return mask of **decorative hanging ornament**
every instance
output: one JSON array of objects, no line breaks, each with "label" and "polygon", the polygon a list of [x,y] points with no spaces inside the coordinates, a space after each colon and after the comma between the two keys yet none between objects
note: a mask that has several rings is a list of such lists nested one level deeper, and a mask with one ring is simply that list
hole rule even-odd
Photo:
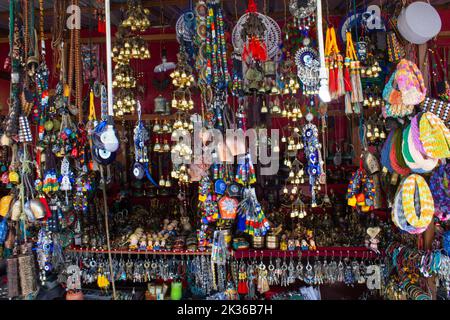
[{"label": "decorative hanging ornament", "polygon": [[315,22],[316,0],[301,0],[303,1],[295,0],[290,0],[289,5],[289,10],[296,22],[300,30],[309,29],[311,24]]},{"label": "decorative hanging ornament", "polygon": [[135,156],[135,164],[133,168],[133,172],[134,176],[138,179],[142,179],[145,175],[153,185],[158,186],[158,185],[151,175],[149,170],[149,166],[148,149],[147,144],[150,138],[149,131],[145,128],[141,118],[141,106],[138,100],[137,105],[138,120],[134,132]]},{"label": "decorative hanging ornament", "polygon": [[297,74],[299,78],[303,85],[303,90],[304,94],[309,96],[318,94],[320,81],[319,75],[320,69],[319,53],[316,50],[309,46],[310,44],[310,39],[305,37],[304,43],[304,47],[298,50],[295,56],[295,62],[297,66]]},{"label": "decorative hanging ornament", "polygon": [[303,127],[302,135],[306,159],[307,159],[307,172],[309,176],[309,182],[311,190],[312,206],[315,207],[317,206],[316,194],[316,190],[320,190],[320,184],[319,179],[323,172],[323,161],[321,155],[321,145],[319,140],[318,129],[316,125],[312,123],[312,115],[308,113],[307,118],[309,122]]}]

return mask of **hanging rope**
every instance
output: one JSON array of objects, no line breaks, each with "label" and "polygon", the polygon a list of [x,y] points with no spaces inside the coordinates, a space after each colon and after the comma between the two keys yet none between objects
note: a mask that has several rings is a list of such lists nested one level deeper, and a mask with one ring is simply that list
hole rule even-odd
[{"label": "hanging rope", "polygon": [[109,265],[111,278],[110,281],[112,286],[113,296],[113,300],[117,300],[115,284],[115,276],[113,267],[112,262],[111,246],[110,242],[109,225],[109,216],[108,218],[109,210],[107,200],[106,183],[104,175],[104,167],[100,165],[100,171],[102,184],[102,188],[104,205],[105,228],[107,245]]}]

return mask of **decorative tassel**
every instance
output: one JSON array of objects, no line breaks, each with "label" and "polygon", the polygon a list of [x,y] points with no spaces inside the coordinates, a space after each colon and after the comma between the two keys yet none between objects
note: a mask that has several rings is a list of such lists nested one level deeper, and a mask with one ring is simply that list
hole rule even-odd
[{"label": "decorative tassel", "polygon": [[333,98],[335,98],[338,90],[336,78],[337,72],[336,74],[337,69],[332,66],[330,66],[329,73],[329,90],[332,97]]},{"label": "decorative tassel", "polygon": [[[344,72],[344,87],[346,92],[351,92],[352,90],[352,85],[351,81],[350,70],[349,66],[346,66]],[[347,62],[346,63],[347,65]]]},{"label": "decorative tassel", "polygon": [[345,114],[348,115],[352,114],[353,112],[352,106],[351,103],[351,95],[348,91],[345,95]]},{"label": "decorative tassel", "polygon": [[345,88],[345,83],[343,65],[343,59],[342,55],[339,55],[338,58],[338,73],[337,77],[338,83],[338,93],[337,91],[338,97],[344,96],[346,91]]},{"label": "decorative tassel", "polygon": [[253,60],[258,61],[264,62],[268,59],[267,52],[267,47],[265,43],[256,37],[254,35],[250,40],[248,44],[249,45],[244,46],[242,56],[243,59],[245,62],[250,55]]},{"label": "decorative tassel", "polygon": [[257,6],[254,0],[249,0],[248,7],[246,11],[246,13],[256,13],[257,11]]}]

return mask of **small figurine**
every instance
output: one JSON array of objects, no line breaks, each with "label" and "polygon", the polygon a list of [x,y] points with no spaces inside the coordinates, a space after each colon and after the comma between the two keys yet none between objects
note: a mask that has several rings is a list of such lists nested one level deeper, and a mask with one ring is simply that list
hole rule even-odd
[{"label": "small figurine", "polygon": [[381,228],[379,227],[376,227],[372,228],[368,228],[367,231],[369,238],[366,239],[365,243],[367,248],[374,251],[374,252],[379,253],[378,246],[380,240],[377,238],[381,230]]},{"label": "small figurine", "polygon": [[140,241],[139,250],[145,251],[147,247],[147,243],[145,235],[144,237],[142,237]]},{"label": "small figurine", "polygon": [[313,231],[311,230],[307,230],[306,232],[306,236],[309,246],[309,250],[315,250],[317,249],[313,236]]},{"label": "small figurine", "polygon": [[304,238],[301,242],[301,250],[304,251],[308,251],[309,247],[307,242]]},{"label": "small figurine", "polygon": [[288,242],[288,251],[294,251],[296,249],[295,240],[293,239],[289,239]]},{"label": "small figurine", "polygon": [[281,238],[280,245],[280,250],[283,251],[287,251],[288,249],[288,244],[287,237],[284,233]]}]

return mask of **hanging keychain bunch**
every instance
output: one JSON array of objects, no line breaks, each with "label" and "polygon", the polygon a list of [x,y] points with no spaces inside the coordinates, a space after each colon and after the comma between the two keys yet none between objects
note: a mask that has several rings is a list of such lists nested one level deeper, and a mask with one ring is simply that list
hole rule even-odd
[{"label": "hanging keychain bunch", "polygon": [[340,52],[337,42],[336,32],[334,26],[329,26],[326,33],[325,60],[329,75],[329,89],[332,100],[335,100],[346,94],[346,90],[344,80],[343,63],[344,59]]},{"label": "hanging keychain bunch", "polygon": [[239,203],[238,210],[238,229],[252,236],[264,236],[268,231],[270,227],[269,223],[259,202],[257,199],[255,189],[253,188],[246,188],[243,193],[243,200]]},{"label": "hanging keychain bunch", "polygon": [[364,101],[363,91],[362,86],[360,74],[360,63],[357,56],[352,38],[352,34],[349,30],[346,34],[346,55],[344,65],[345,66],[344,73],[344,82],[346,94],[345,97],[345,110],[346,114],[360,114],[361,110],[360,104]]},{"label": "hanging keychain bunch", "polygon": [[61,163],[61,168],[60,172],[61,174],[59,180],[60,186],[60,190],[65,192],[65,197],[66,205],[69,205],[68,192],[72,190],[72,185],[75,181],[73,173],[70,168],[70,164],[68,158],[64,157],[63,161]]},{"label": "hanging keychain bunch", "polygon": [[47,194],[51,193],[56,192],[59,190],[59,186],[57,173],[56,168],[56,160],[54,155],[51,150],[47,148],[46,150],[45,157],[45,169],[44,178],[42,182],[42,191]]},{"label": "hanging keychain bunch", "polygon": [[235,178],[235,182],[237,182],[243,185],[251,185],[255,183],[256,181],[256,174],[254,166],[252,162],[250,154],[247,154],[243,160],[237,165],[237,170]]},{"label": "hanging keychain bunch", "polygon": [[375,193],[375,187],[373,178],[364,170],[363,166],[363,162],[361,159],[360,163],[360,167],[353,175],[348,187],[347,194],[347,201],[348,205],[354,208],[359,207],[362,212],[368,212],[373,209],[374,205]]}]

